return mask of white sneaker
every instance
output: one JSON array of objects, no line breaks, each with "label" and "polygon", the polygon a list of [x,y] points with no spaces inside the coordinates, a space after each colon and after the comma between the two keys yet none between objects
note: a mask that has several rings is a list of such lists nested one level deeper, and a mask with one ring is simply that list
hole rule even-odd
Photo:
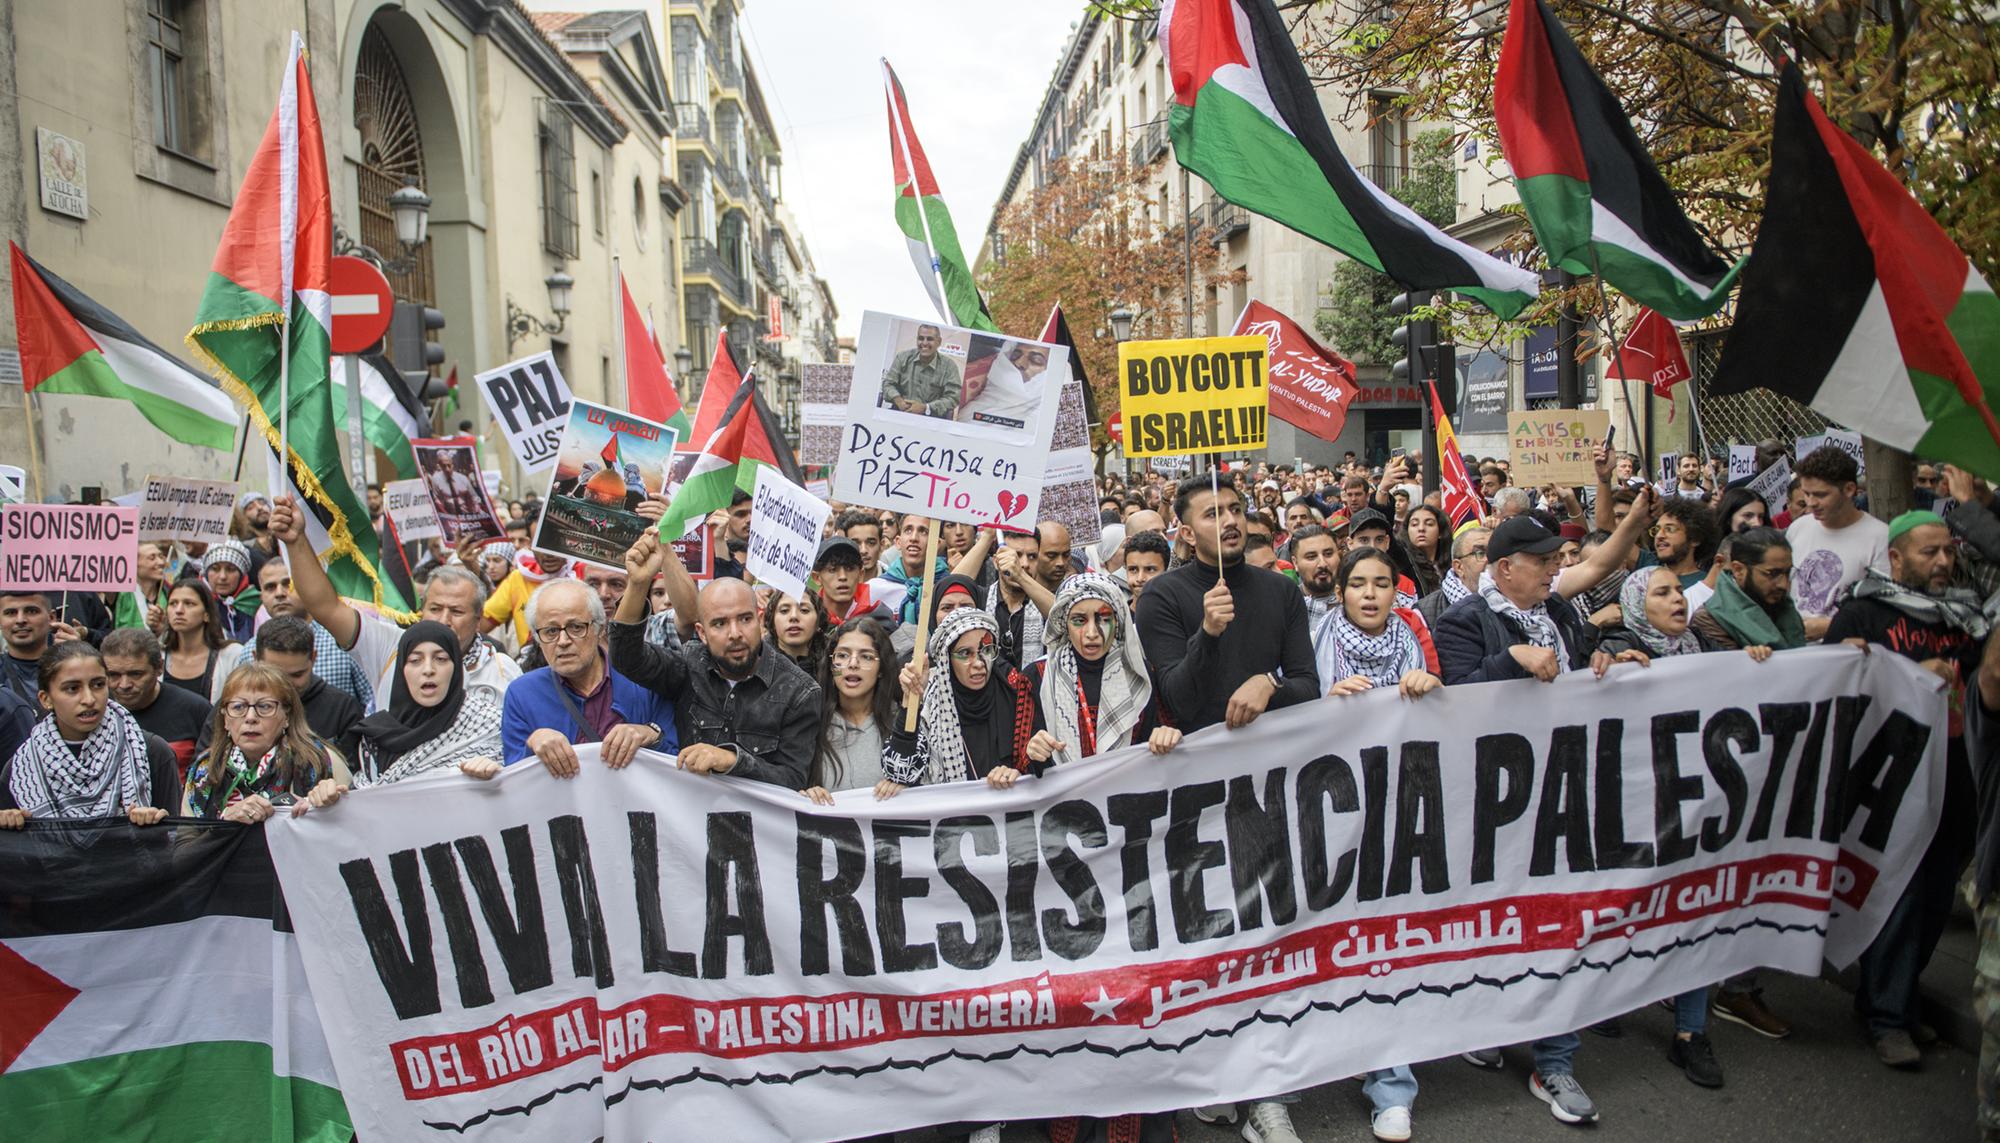
[{"label": "white sneaker", "polygon": [[1412,1137],[1411,1110],[1407,1107],[1390,1107],[1375,1113],[1371,1119],[1371,1128],[1376,1138],[1387,1143],[1403,1143]]},{"label": "white sneaker", "polygon": [[1238,1119],[1241,1111],[1237,1103],[1222,1103],[1211,1105],[1200,1105],[1190,1109],[1199,1122],[1211,1125],[1234,1125]]},{"label": "white sneaker", "polygon": [[981,1127],[972,1132],[968,1139],[968,1143],[1001,1143],[1001,1128],[998,1124]]},{"label": "white sneaker", "polygon": [[1287,1105],[1274,1102],[1257,1102],[1251,1104],[1248,1116],[1241,1131],[1242,1137],[1249,1143],[1304,1143],[1292,1125]]}]

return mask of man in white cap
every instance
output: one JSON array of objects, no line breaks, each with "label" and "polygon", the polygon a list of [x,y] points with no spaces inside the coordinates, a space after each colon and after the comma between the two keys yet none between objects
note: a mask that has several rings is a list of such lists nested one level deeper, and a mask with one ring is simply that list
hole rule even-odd
[{"label": "man in white cap", "polygon": [[272,503],[264,493],[252,490],[239,497],[238,511],[246,527],[247,534],[241,537],[250,561],[246,575],[253,582],[264,563],[278,555],[277,542],[268,529]]}]

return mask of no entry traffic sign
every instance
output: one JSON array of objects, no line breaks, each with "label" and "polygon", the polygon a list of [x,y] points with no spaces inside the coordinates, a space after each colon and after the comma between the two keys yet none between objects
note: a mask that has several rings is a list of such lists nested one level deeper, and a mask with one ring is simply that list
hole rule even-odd
[{"label": "no entry traffic sign", "polygon": [[393,293],[384,275],[366,260],[352,256],[333,257],[330,268],[331,316],[330,340],[332,353],[351,354],[364,352],[375,347],[388,330],[393,312]]}]

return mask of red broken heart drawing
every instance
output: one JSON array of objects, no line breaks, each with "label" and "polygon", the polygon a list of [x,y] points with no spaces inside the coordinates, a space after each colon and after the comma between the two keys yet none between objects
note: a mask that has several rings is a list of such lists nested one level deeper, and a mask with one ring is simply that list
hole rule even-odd
[{"label": "red broken heart drawing", "polygon": [[1003,518],[1010,518],[1024,510],[1029,500],[1025,495],[1002,490],[997,496],[998,502],[1003,513]]}]

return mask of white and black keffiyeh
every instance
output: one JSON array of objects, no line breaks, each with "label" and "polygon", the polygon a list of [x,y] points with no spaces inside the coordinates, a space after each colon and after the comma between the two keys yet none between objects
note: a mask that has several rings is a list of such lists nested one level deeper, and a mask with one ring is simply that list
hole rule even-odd
[{"label": "white and black keffiyeh", "polygon": [[128,809],[152,804],[151,774],[145,735],[131,714],[115,701],[107,701],[103,720],[75,751],[62,739],[53,714],[40,719],[13,758],[9,786],[18,807],[32,818],[76,819],[114,817]]},{"label": "white and black keffiyeh", "polygon": [[1316,657],[1322,683],[1329,688],[1339,681],[1358,675],[1368,678],[1376,686],[1395,687],[1407,671],[1428,669],[1422,649],[1409,625],[1392,611],[1382,634],[1369,636],[1350,621],[1342,608],[1336,608],[1329,615],[1323,626],[1322,638],[1316,640]]},{"label": "white and black keffiyeh", "polygon": [[1040,691],[1043,715],[1054,738],[1072,748],[1057,752],[1053,760],[1060,765],[1074,761],[1084,745],[1080,729],[1078,656],[1069,639],[1067,619],[1070,609],[1083,600],[1098,600],[1110,606],[1117,629],[1106,653],[1094,730],[1095,752],[1102,753],[1125,744],[1142,717],[1153,693],[1142,650],[1132,626],[1123,588],[1111,577],[1097,572],[1072,575],[1061,584],[1050,612],[1055,621],[1047,625],[1044,636],[1048,650]]},{"label": "white and black keffiyeh", "polygon": [[[1019,666],[1024,670],[1032,661],[1044,643],[1045,633],[1045,617],[1031,600],[1024,598],[1021,606],[1022,634],[1019,650],[1023,661]],[[985,612],[997,618],[1003,609],[997,581],[988,588],[985,604]],[[999,636],[996,618],[996,641]]]},{"label": "white and black keffiyeh", "polygon": [[[930,757],[924,784],[964,781],[976,778],[966,748],[952,687],[951,649],[958,639],[973,630],[986,630],[999,640],[998,622],[986,611],[962,606],[939,619],[932,629],[926,649],[927,674],[922,697],[919,732]],[[1025,606],[1031,612],[1035,611],[1031,602]],[[991,666],[1004,669],[997,661]]]},{"label": "white and black keffiyeh", "polygon": [[451,723],[435,738],[396,758],[383,770],[372,745],[364,742],[362,749],[367,777],[356,782],[357,787],[390,783],[475,758],[499,758],[502,749],[501,738],[502,706],[496,691],[483,685],[467,686],[463,704]]},{"label": "white and black keffiyeh", "polygon": [[1455,570],[1448,570],[1441,579],[1441,589],[1444,594],[1447,606],[1453,605],[1472,594],[1472,589],[1467,587]]},{"label": "white and black keffiyeh", "polygon": [[1496,585],[1490,568],[1482,572],[1479,583],[1479,592],[1494,613],[1511,618],[1525,631],[1531,645],[1556,651],[1558,671],[1570,670],[1569,658],[1559,629],[1549,612],[1545,602],[1530,609],[1522,609],[1507,598]]}]

